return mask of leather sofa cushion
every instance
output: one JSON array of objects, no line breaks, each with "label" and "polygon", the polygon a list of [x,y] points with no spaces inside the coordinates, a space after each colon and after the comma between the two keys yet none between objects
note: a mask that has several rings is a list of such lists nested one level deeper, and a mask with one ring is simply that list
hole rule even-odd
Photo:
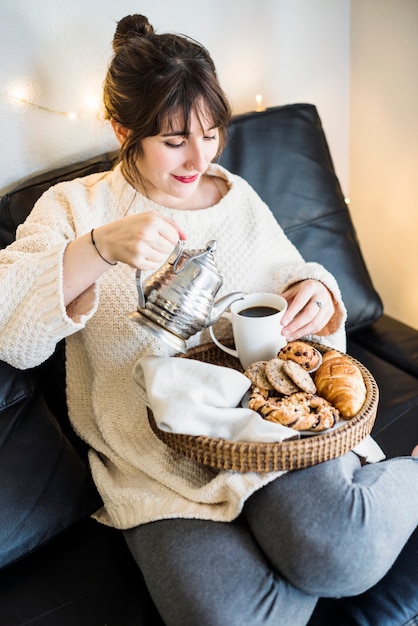
[{"label": "leather sofa cushion", "polygon": [[110,626],[164,626],[148,594],[142,574],[132,557],[121,532],[87,518],[66,531],[42,548],[0,572],[0,626]]},{"label": "leather sofa cushion", "polygon": [[380,319],[365,329],[361,329],[351,334],[351,338],[355,343],[359,344],[382,359],[417,378],[418,378],[418,332],[413,328],[385,314]]},{"label": "leather sofa cushion", "polygon": [[373,436],[389,458],[404,455],[409,455],[418,441],[418,410],[417,377],[389,362],[369,350],[367,346],[363,346],[350,339],[348,345],[348,352],[367,367],[375,379],[379,389],[379,398],[377,418],[372,431]]},{"label": "leather sofa cushion", "polygon": [[69,526],[93,513],[101,504],[86,465],[63,434],[60,427],[41,396],[34,388],[30,377],[27,373],[17,370],[0,361],[0,477],[0,570],[43,544]]}]

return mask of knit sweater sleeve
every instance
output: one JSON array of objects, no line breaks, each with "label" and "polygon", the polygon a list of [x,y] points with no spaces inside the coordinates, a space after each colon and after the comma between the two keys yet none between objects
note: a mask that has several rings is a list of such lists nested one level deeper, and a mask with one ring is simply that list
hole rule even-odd
[{"label": "knit sweater sleeve", "polygon": [[22,369],[36,366],[48,358],[53,352],[57,343],[65,337],[84,327],[86,322],[93,314],[97,306],[97,287],[93,286],[87,290],[72,303],[71,312],[65,308],[63,292],[63,258],[66,247],[77,235],[73,225],[71,206],[58,185],[45,193],[37,203],[25,223],[18,227],[16,241],[0,252],[0,289],[2,304],[0,310],[0,358],[15,367]]}]

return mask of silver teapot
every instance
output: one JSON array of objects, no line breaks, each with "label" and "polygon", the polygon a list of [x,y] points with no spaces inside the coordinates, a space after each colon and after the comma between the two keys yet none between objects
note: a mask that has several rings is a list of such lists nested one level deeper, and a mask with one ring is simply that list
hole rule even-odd
[{"label": "silver teapot", "polygon": [[216,267],[213,253],[217,247],[217,242],[213,240],[208,242],[205,250],[184,250],[184,242],[180,241],[164,265],[142,283],[140,270],[135,274],[139,300],[137,311],[131,314],[130,318],[179,351],[186,352],[186,340],[194,334],[215,323],[232,302],[245,297],[241,291],[228,294],[215,301],[215,297],[222,284],[223,280]]}]

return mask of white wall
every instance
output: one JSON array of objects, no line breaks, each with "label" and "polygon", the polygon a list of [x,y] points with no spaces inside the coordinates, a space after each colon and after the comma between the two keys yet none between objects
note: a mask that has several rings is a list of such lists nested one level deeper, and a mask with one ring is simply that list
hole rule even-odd
[{"label": "white wall", "polygon": [[[140,12],[148,16],[156,29],[183,32],[196,38],[208,47],[216,63],[222,84],[229,95],[236,113],[254,109],[256,94],[261,93],[265,107],[301,101],[316,104],[325,127],[337,170],[344,190],[348,194],[349,52],[349,0],[170,0],[24,0],[0,0],[0,135],[2,139],[0,151],[0,194],[31,175],[116,147],[107,124],[97,120],[86,101],[100,98],[102,81],[111,53],[111,41],[117,20],[129,13]],[[9,97],[19,88],[28,100],[52,110],[78,113],[79,118],[74,120],[24,104]]]},{"label": "white wall", "polygon": [[352,32],[352,47],[350,190],[351,208],[361,245],[375,285],[383,299],[385,310],[388,314],[418,329],[418,0],[352,0],[351,28]]}]

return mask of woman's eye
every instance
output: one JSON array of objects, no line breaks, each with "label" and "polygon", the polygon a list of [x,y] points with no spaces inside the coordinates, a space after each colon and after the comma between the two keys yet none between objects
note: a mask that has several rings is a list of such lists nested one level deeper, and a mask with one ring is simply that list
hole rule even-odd
[{"label": "woman's eye", "polygon": [[212,135],[210,136],[204,136],[204,139],[207,140],[215,140],[217,139],[217,135]]},{"label": "woman's eye", "polygon": [[184,141],[179,142],[181,143],[164,142],[164,143],[167,147],[174,148],[178,148],[182,147],[185,143]]}]

